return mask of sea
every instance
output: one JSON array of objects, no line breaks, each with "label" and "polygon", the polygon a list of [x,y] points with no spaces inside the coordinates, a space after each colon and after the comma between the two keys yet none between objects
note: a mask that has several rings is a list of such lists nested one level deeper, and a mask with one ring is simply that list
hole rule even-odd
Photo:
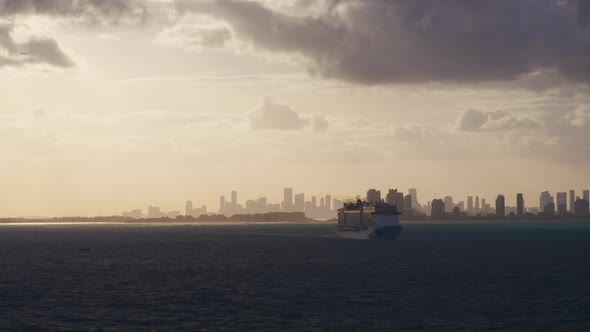
[{"label": "sea", "polygon": [[463,222],[406,223],[400,236],[392,241],[338,239],[331,223],[305,223],[192,225],[182,224],[22,224],[0,225],[0,331],[364,331],[590,331],[590,223],[578,221],[551,221],[547,222]]}]

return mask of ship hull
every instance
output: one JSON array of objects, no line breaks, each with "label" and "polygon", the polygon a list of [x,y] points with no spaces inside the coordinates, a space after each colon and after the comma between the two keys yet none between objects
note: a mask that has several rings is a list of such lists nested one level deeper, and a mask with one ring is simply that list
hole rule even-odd
[{"label": "ship hull", "polygon": [[353,229],[355,228],[341,229],[337,229],[337,233],[339,237],[351,239],[374,239],[393,240],[401,233],[402,229],[402,225],[383,225],[381,226],[376,226],[365,228]]}]

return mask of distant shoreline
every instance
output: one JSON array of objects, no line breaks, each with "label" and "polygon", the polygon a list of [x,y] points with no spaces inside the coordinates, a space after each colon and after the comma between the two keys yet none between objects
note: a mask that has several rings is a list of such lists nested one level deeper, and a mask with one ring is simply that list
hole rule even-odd
[{"label": "distant shoreline", "polygon": [[[217,221],[192,219],[178,218],[174,219],[170,218],[133,219],[118,217],[69,217],[65,218],[52,218],[40,219],[18,218],[6,218],[0,219],[0,225],[110,225],[140,225],[144,224],[161,225],[237,225],[250,224],[254,225],[271,224],[336,224],[336,219],[322,220],[314,220],[310,219],[300,220],[280,220],[262,221],[250,220],[246,221],[242,220],[223,220]],[[415,219],[401,220],[401,224],[429,224],[433,225],[442,224],[450,225],[457,224],[521,224],[564,223],[577,223],[590,222],[589,218],[571,218],[563,219],[555,218],[553,219],[445,219]]]}]

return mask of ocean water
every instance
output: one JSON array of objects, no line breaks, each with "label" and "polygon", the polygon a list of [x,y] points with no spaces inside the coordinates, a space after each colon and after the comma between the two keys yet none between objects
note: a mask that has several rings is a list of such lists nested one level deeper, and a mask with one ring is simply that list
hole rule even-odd
[{"label": "ocean water", "polygon": [[406,224],[403,233],[395,241],[370,241],[346,240],[335,237],[334,226],[328,224],[204,225],[0,225],[0,331],[185,331],[208,330],[283,330],[306,331],[382,330],[489,331],[590,330],[590,222],[550,222],[546,223],[425,224]]}]

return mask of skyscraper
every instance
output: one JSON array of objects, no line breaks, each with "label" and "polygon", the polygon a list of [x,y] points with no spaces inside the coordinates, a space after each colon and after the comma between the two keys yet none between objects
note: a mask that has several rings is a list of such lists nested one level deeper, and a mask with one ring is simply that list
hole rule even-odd
[{"label": "skyscraper", "polygon": [[548,204],[553,203],[554,203],[554,199],[548,191],[544,191],[546,192],[542,192],[540,198],[540,203],[539,205],[540,211],[545,211],[545,208]]},{"label": "skyscraper", "polygon": [[569,191],[570,197],[569,196],[570,207],[570,212],[574,213],[575,203],[575,190],[571,190]]},{"label": "skyscraper", "polygon": [[480,201],[479,196],[476,196],[475,199],[475,211],[477,214],[480,210]]},{"label": "skyscraper", "polygon": [[394,196],[394,204],[397,207],[398,211],[403,213],[405,210],[405,203],[404,194],[401,192],[396,192]]},{"label": "skyscraper", "polygon": [[555,203],[553,202],[551,202],[546,204],[543,210],[543,214],[548,217],[551,217],[555,215]]},{"label": "skyscraper", "polygon": [[583,199],[589,202],[590,202],[590,190],[584,190],[583,193]]},{"label": "skyscraper", "polygon": [[192,216],[194,210],[192,201],[188,200],[190,201],[186,201],[185,206],[185,216]]},{"label": "skyscraper", "polygon": [[563,216],[566,214],[567,210],[567,193],[565,192],[558,192],[556,195],[556,202],[557,212],[559,216]]},{"label": "skyscraper", "polygon": [[148,218],[158,218],[162,217],[162,212],[161,212],[159,207],[155,206],[149,206],[148,209]]},{"label": "skyscraper", "polygon": [[397,193],[397,189],[389,189],[385,199],[385,202],[388,204],[395,205],[395,196]]},{"label": "skyscraper", "polygon": [[453,211],[452,210],[454,206],[453,201],[453,197],[449,196],[447,196],[443,199],[445,207],[445,212],[449,213]]},{"label": "skyscraper", "polygon": [[590,206],[589,201],[581,199],[578,198],[575,202],[574,209],[574,213],[576,217],[588,216],[590,213]]},{"label": "skyscraper", "polygon": [[221,195],[223,196],[220,196],[220,203],[219,214],[223,214],[225,213],[225,209],[226,205],[225,196]]},{"label": "skyscraper", "polygon": [[473,196],[468,196],[467,199],[467,212],[469,213],[473,213],[473,207],[474,209],[473,200]]},{"label": "skyscraper", "polygon": [[413,208],[412,203],[412,196],[408,194],[404,198],[404,210],[409,210]]},{"label": "skyscraper", "polygon": [[459,211],[465,211],[465,205],[464,201],[461,201],[459,202],[454,206],[457,207],[459,208]]},{"label": "skyscraper", "polygon": [[500,218],[504,218],[505,216],[505,198],[503,195],[499,194],[496,199],[495,204],[496,213],[496,217]]},{"label": "skyscraper", "polygon": [[419,205],[417,193],[417,189],[416,188],[412,188],[408,190],[409,196],[410,194],[412,198],[412,202],[411,207],[415,209],[419,209]]},{"label": "skyscraper", "polygon": [[517,216],[523,216],[524,214],[524,200],[523,195],[522,193],[518,193],[517,196]]},{"label": "skyscraper", "polygon": [[232,209],[236,209],[235,208],[237,205],[237,191],[232,191],[231,194],[231,201]]},{"label": "skyscraper", "polygon": [[291,188],[284,188],[284,198],[282,208],[282,210],[286,212],[290,212],[292,211],[293,201],[293,189]]},{"label": "skyscraper", "polygon": [[305,208],[304,209],[305,202],[305,198],[304,193],[299,193],[301,194],[296,194],[294,197],[294,211],[297,212],[304,212]]},{"label": "skyscraper", "polygon": [[329,212],[330,211],[332,210],[332,206],[331,204],[332,202],[331,195],[327,194],[325,197],[325,200],[326,208]]},{"label": "skyscraper", "polygon": [[370,203],[377,203],[381,201],[381,193],[379,190],[373,189],[369,189],[367,192],[367,202]]},{"label": "skyscraper", "polygon": [[434,218],[441,217],[445,216],[445,204],[443,200],[441,199],[433,199],[431,203],[431,216]]}]

